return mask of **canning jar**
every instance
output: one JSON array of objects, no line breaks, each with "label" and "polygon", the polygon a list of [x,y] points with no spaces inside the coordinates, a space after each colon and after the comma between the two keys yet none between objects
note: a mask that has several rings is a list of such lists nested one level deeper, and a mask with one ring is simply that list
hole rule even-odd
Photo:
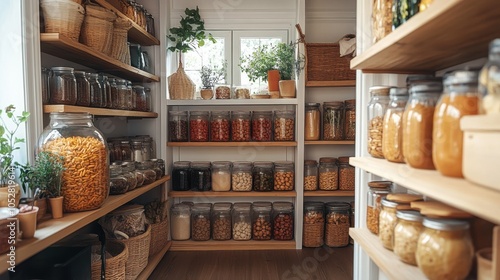
[{"label": "canning jar", "polygon": [[236,86],[233,92],[233,98],[236,99],[250,99],[250,91],[249,87],[243,86],[238,86],[237,88]]},{"label": "canning jar", "polygon": [[306,201],[304,204],[303,231],[303,247],[321,247],[324,243],[324,228],[325,224],[324,213],[324,205],[322,202]]},{"label": "canning jar", "polygon": [[273,206],[273,240],[293,240],[294,232],[294,225],[293,204],[290,202],[274,202],[272,206]]},{"label": "canning jar", "polygon": [[394,229],[394,243],[393,250],[396,256],[398,256],[400,260],[406,263],[416,266],[416,261],[415,254],[417,247],[417,242],[421,232],[423,228],[422,222],[423,218],[418,211],[397,211],[396,215],[398,220]]},{"label": "canning jar", "polygon": [[143,172],[145,176],[144,185],[147,185],[153,183],[156,179],[156,173],[153,169],[153,163],[150,161],[145,161],[141,162],[136,162],[136,168],[142,172]]},{"label": "canning jar", "polygon": [[212,239],[221,241],[226,240],[230,240],[232,235],[232,225],[231,227],[232,221],[231,213],[232,203],[214,203],[212,213],[212,222],[211,220],[212,228]]},{"label": "canning jar", "polygon": [[120,159],[118,160],[127,161],[131,161],[132,159],[132,152],[131,145],[129,140],[121,140],[120,143]]},{"label": "canning jar", "polygon": [[116,79],[112,78],[109,78],[108,80],[110,84],[111,102],[111,108],[114,109],[120,109],[119,102],[120,102],[120,98],[119,93],[116,82]]},{"label": "canning jar", "polygon": [[461,220],[437,219],[424,218],[423,222],[424,228],[419,238],[416,253],[416,260],[419,268],[430,280],[445,279],[465,279],[469,273],[471,268],[474,254],[474,250],[469,231],[469,223]]},{"label": "canning jar", "polygon": [[231,162],[227,161],[214,161],[212,164],[212,191],[231,191]]},{"label": "canning jar", "polygon": [[64,212],[75,212],[91,210],[99,208],[105,201],[109,193],[109,174],[108,149],[103,135],[93,124],[91,115],[87,113],[50,113],[50,124],[45,128],[38,140],[38,152],[45,151],[54,153],[64,158],[64,170],[62,173],[61,195],[64,196]]},{"label": "canning jar", "polygon": [[145,91],[143,86],[136,85],[132,87],[132,88],[135,95],[135,104],[134,109],[138,111],[142,111],[144,112],[148,111],[147,104],[147,99]]},{"label": "canning jar", "polygon": [[313,140],[320,140],[320,124],[321,120],[319,106],[321,105],[318,103],[305,103],[305,127],[304,140],[308,141]]},{"label": "canning jar", "polygon": [[210,124],[210,141],[217,142],[226,142],[230,140],[230,116],[229,111],[219,111],[217,112],[212,112]]},{"label": "canning jar", "polygon": [[343,126],[344,109],[343,102],[337,101],[335,102],[327,102],[323,103],[323,140],[342,140],[344,137],[343,133],[344,125]]},{"label": "canning jar", "polygon": [[104,74],[99,74],[99,79],[98,79],[101,86],[102,93],[103,99],[102,103],[102,107],[109,108],[113,107],[112,106],[111,90],[108,76],[102,75]]},{"label": "canning jar", "polygon": [[338,189],[338,172],[337,159],[333,157],[322,157],[319,161],[319,189],[325,191],[330,191]]},{"label": "canning jar", "polygon": [[242,142],[251,140],[251,112],[241,111],[232,111],[231,128],[231,133],[232,135],[231,140],[235,142]]},{"label": "canning jar", "polygon": [[127,178],[124,177],[122,173],[122,167],[119,165],[112,165],[108,168],[110,168],[110,190],[109,194],[112,195],[116,195],[126,193],[128,190],[128,185]]},{"label": "canning jar", "polygon": [[252,234],[254,240],[271,240],[272,231],[271,214],[272,206],[271,202],[254,202],[252,206]]},{"label": "canning jar", "polygon": [[188,115],[187,111],[169,111],[169,119],[168,123],[169,131],[169,135],[170,141],[175,142],[184,142],[188,141]]},{"label": "canning jar", "polygon": [[379,235],[379,219],[380,213],[382,209],[381,201],[387,194],[391,193],[392,181],[373,181],[368,183],[369,189],[367,193],[367,205],[366,220],[367,228],[374,234]]},{"label": "canning jar", "polygon": [[189,138],[191,142],[207,142],[209,139],[209,130],[208,126],[209,118],[209,111],[191,111],[189,119]]},{"label": "canning jar", "polygon": [[400,163],[404,163],[403,150],[402,146],[403,138],[402,134],[403,130],[402,123],[402,118],[408,98],[408,93],[406,88],[390,88],[390,100],[384,117],[382,139],[382,153],[388,161]]},{"label": "canning jar", "polygon": [[132,82],[127,80],[126,83],[125,99],[126,103],[126,109],[129,110],[135,110],[135,95],[132,88]]},{"label": "canning jar", "polygon": [[396,224],[397,220],[396,211],[398,209],[409,209],[409,203],[399,203],[389,200],[384,196],[381,203],[382,205],[382,209],[379,216],[379,237],[383,246],[387,249],[393,251],[393,240],[394,228]]},{"label": "canning jar", "polygon": [[274,163],[274,191],[290,191],[294,189],[295,178],[295,174],[294,163],[291,161],[278,161]]},{"label": "canning jar", "polygon": [[44,105],[49,103],[49,69],[42,67],[41,70],[41,79],[42,99],[42,104]]},{"label": "canning jar", "polygon": [[232,232],[233,240],[242,241],[250,240],[252,235],[252,229],[251,222],[252,224],[251,215],[251,203],[238,202],[240,203],[234,203],[232,214]]},{"label": "canning jar", "polygon": [[122,174],[127,180],[128,187],[128,191],[134,190],[138,185],[138,182],[137,177],[135,171],[135,162],[131,161],[125,161],[121,163],[122,170]]},{"label": "canning jar", "polygon": [[252,141],[272,141],[272,111],[254,111],[252,118]]},{"label": "canning jar", "polygon": [[252,191],[252,162],[246,161],[238,161],[233,163],[233,166],[231,178],[232,190],[235,191]]},{"label": "canning jar", "polygon": [[205,241],[210,239],[211,233],[211,218],[210,220],[211,212],[211,203],[197,203],[192,207],[191,212],[191,239],[197,241]]},{"label": "canning jar", "polygon": [[338,183],[339,190],[348,191],[354,191],[355,185],[355,170],[354,166],[350,165],[349,162],[349,157],[340,157],[338,158],[339,180],[339,185]]},{"label": "canning jar", "polygon": [[304,191],[314,191],[318,189],[318,168],[317,161],[313,160],[305,160],[304,165]]},{"label": "canning jar", "polygon": [[479,107],[480,97],[478,91],[478,72],[474,71],[461,70],[450,73],[444,80],[444,92],[437,103],[434,118],[432,155],[435,167],[442,175],[454,177],[463,177],[462,170],[462,161],[463,133],[460,128],[460,120],[463,116],[470,115],[475,115],[479,113]]},{"label": "canning jar", "polygon": [[93,107],[101,107],[102,105],[102,91],[101,86],[98,80],[98,74],[96,73],[87,73],[87,78],[90,84],[90,106]]},{"label": "canning jar", "polygon": [[188,161],[177,161],[173,163],[172,172],[172,189],[175,191],[186,191],[190,190],[189,178],[190,166],[190,162]]},{"label": "canning jar", "polygon": [[152,102],[153,98],[151,92],[151,88],[146,87],[144,88],[146,99],[146,111],[148,112],[152,112],[153,110]]},{"label": "canning jar", "polygon": [[210,162],[204,161],[195,161],[191,163],[190,173],[190,177],[189,181],[191,186],[191,190],[198,191],[210,191],[212,182],[211,181],[211,171]]},{"label": "canning jar", "polygon": [[148,159],[144,159],[143,154],[142,145],[142,141],[134,139],[134,140],[131,141],[132,159],[132,160],[137,162],[141,162]]},{"label": "canning jar", "polygon": [[356,101],[355,99],[351,99],[349,100],[345,100],[344,103],[344,135],[344,139],[347,140],[355,140],[356,128]]},{"label": "canning jar", "polygon": [[75,105],[77,100],[77,87],[76,80],[74,74],[74,69],[69,67],[52,67],[50,73],[49,83],[50,97],[50,103],[54,104]]},{"label": "canning jar", "polygon": [[369,154],[374,157],[379,158],[384,158],[382,149],[383,125],[383,120],[389,101],[389,93],[390,87],[384,86],[372,86],[369,90],[371,97],[368,107],[368,144],[367,149]]},{"label": "canning jar", "polygon": [[272,191],[274,188],[273,163],[268,161],[255,161],[254,164],[252,173],[253,183],[253,191]]},{"label": "canning jar", "polygon": [[74,71],[75,79],[76,79],[77,91],[76,90],[77,96],[77,100],[76,105],[81,106],[90,106],[90,83],[88,80],[84,71]]},{"label": "canning jar", "polygon": [[278,110],[274,112],[274,141],[294,141],[295,127],[295,112],[291,110]]},{"label": "canning jar", "polygon": [[191,211],[189,205],[181,203],[177,203],[179,204],[174,204],[171,208],[171,219],[170,221],[171,225],[170,230],[171,228],[171,236],[172,240],[188,240],[190,237],[191,222],[190,221]]},{"label": "canning jar", "polygon": [[496,39],[490,42],[489,49],[489,53],[488,60],[481,70],[479,78],[479,91],[484,98],[482,104],[484,110],[486,114],[496,114],[500,113],[500,93],[498,89],[500,88],[500,39]]},{"label": "canning jar", "polygon": [[163,175],[162,174],[163,172],[159,165],[159,162],[155,159],[149,159],[149,160],[152,164],[154,172],[155,170],[156,176],[156,180],[157,180],[161,179]]},{"label": "canning jar", "polygon": [[343,247],[349,244],[350,211],[351,207],[349,203],[343,202],[329,202],[325,204],[326,212],[325,244],[330,247]]},{"label": "canning jar", "polygon": [[[123,79],[115,79],[116,90],[116,104],[115,104],[117,109],[127,110],[128,109],[127,98],[127,81]],[[115,100],[113,97],[115,96],[112,96],[113,100]]]},{"label": "canning jar", "polygon": [[226,85],[217,85],[215,88],[215,95],[216,99],[230,99],[231,97],[231,90],[230,86]]},{"label": "canning jar", "polygon": [[141,138],[142,154],[143,160],[150,160],[154,157],[153,152],[154,154],[154,150],[152,146],[152,138],[143,138],[145,137]]},{"label": "canning jar", "polygon": [[393,24],[393,16],[392,5],[394,0],[376,0],[373,2],[372,13],[372,31],[373,43],[377,42],[384,37],[390,33],[391,33]]}]

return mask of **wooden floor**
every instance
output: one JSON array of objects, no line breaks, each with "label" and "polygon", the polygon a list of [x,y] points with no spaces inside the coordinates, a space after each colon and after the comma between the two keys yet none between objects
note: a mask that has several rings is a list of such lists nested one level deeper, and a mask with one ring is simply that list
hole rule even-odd
[{"label": "wooden floor", "polygon": [[353,245],[342,248],[305,248],[301,250],[246,251],[211,251],[189,252],[168,252],[148,279],[203,280],[306,280],[310,279],[321,280],[349,280],[353,278]]}]

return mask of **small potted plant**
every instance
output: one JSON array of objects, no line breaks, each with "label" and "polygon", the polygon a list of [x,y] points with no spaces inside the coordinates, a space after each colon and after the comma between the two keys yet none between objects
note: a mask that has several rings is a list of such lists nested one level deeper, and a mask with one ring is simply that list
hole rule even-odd
[{"label": "small potted plant", "polygon": [[19,178],[23,192],[27,196],[26,203],[32,203],[39,208],[37,215],[37,221],[43,218],[47,210],[47,202],[44,190],[39,189],[37,181],[36,183],[36,178],[33,165],[28,164],[22,165],[16,161],[16,165],[19,169]]},{"label": "small potted plant", "polygon": [[276,66],[276,60],[272,53],[272,46],[266,45],[261,45],[256,48],[250,55],[246,56],[240,57],[240,63],[239,65],[242,71],[246,73],[248,77],[251,82],[255,82],[260,79],[264,82],[268,81],[268,89],[270,92],[279,90],[279,80],[280,78],[279,71]]},{"label": "small potted plant", "polygon": [[61,218],[63,215],[63,197],[61,194],[62,176],[64,169],[64,161],[63,157],[48,151],[43,151],[39,153],[38,152],[33,170],[36,183],[44,192],[47,195],[51,209],[51,212],[54,219]]},{"label": "small potted plant", "polygon": [[200,73],[202,84],[202,89],[200,90],[200,94],[203,99],[212,99],[213,93],[214,85],[224,80],[225,80],[226,63],[220,67],[210,65],[206,66],[202,66]]},{"label": "small potted plant", "polygon": [[303,55],[296,56],[295,49],[296,44],[292,42],[288,43],[280,43],[273,47],[273,53],[276,60],[276,66],[280,73],[279,89],[281,98],[295,98],[295,82],[292,78],[296,72],[298,76],[304,67],[305,59]]}]

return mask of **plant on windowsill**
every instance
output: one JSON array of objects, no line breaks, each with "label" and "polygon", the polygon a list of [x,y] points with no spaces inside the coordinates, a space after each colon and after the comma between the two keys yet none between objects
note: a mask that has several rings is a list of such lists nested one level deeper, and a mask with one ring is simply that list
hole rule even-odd
[{"label": "plant on windowsill", "polygon": [[225,80],[225,75],[227,64],[225,61],[221,67],[209,65],[205,66],[206,65],[202,66],[200,73],[201,80],[203,85],[201,91],[200,89],[200,94],[203,99],[212,99],[213,95],[213,91],[215,84],[219,83]]},{"label": "plant on windowsill", "polygon": [[48,197],[51,208],[52,216],[55,219],[63,217],[63,197],[61,194],[62,176],[64,169],[64,161],[63,157],[48,151],[43,151],[37,154],[35,164],[33,169],[36,183]]}]

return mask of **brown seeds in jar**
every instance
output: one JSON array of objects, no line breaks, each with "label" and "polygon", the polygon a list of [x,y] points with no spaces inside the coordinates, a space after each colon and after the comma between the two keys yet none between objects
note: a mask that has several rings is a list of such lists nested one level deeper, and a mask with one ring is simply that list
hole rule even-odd
[{"label": "brown seeds in jar", "polygon": [[239,221],[241,222],[236,222],[233,226],[233,239],[236,240],[250,240],[251,238],[251,224],[243,221]]},{"label": "brown seeds in jar", "polygon": [[225,217],[218,217],[214,219],[213,224],[213,228],[212,233],[214,241],[215,240],[227,240],[231,239],[231,221],[229,218]]},{"label": "brown seeds in jar", "polygon": [[272,124],[270,119],[264,118],[258,118],[252,120],[252,139],[255,141],[271,141],[272,139]]},{"label": "brown seeds in jar", "polygon": [[249,141],[251,140],[251,133],[250,120],[248,119],[233,119],[231,123],[232,141],[238,142]]},{"label": "brown seeds in jar", "polygon": [[235,191],[251,191],[252,189],[252,173],[242,172],[234,173],[233,171],[232,178],[232,190]]},{"label": "brown seeds in jar", "polygon": [[369,130],[368,141],[368,153],[374,157],[379,158],[384,158],[382,148],[383,126],[383,121],[382,117],[378,116],[376,117],[375,117],[370,120],[368,130]]},{"label": "brown seeds in jar", "polygon": [[208,122],[207,120],[199,119],[189,120],[190,140],[190,141],[197,142],[204,142],[208,141],[209,130],[208,126]]},{"label": "brown seeds in jar", "polygon": [[259,217],[254,221],[253,226],[253,239],[256,240],[267,240],[271,239],[271,229],[272,227],[270,222],[268,221],[263,217]]},{"label": "brown seeds in jar", "polygon": [[328,191],[333,190],[337,190],[338,188],[338,172],[336,171],[330,171],[326,172],[321,172],[319,175],[319,189]]},{"label": "brown seeds in jar", "polygon": [[317,190],[318,181],[318,177],[313,175],[309,175],[311,176],[305,176],[304,179],[304,190],[308,191],[312,191]]},{"label": "brown seeds in jar", "polygon": [[294,172],[290,171],[279,171],[274,173],[274,190],[278,191],[282,191],[293,190],[294,188]]},{"label": "brown seeds in jar", "polygon": [[284,118],[276,118],[274,122],[274,140],[277,141],[293,141],[294,139],[294,132],[295,124],[294,119]]},{"label": "brown seeds in jar", "polygon": [[211,141],[219,142],[228,141],[229,141],[230,135],[230,129],[229,120],[227,119],[216,119],[211,121],[210,132],[211,130]]},{"label": "brown seeds in jar", "polygon": [[229,86],[217,86],[215,92],[216,92],[215,97],[216,95],[216,99],[230,99],[231,95],[231,90]]},{"label": "brown seeds in jar", "polygon": [[339,189],[342,190],[349,191],[353,191],[355,186],[355,169],[353,168],[348,167],[346,168],[340,168],[339,175]]},{"label": "brown seeds in jar", "polygon": [[330,247],[341,247],[349,245],[349,230],[350,224],[349,219],[349,215],[345,214],[337,213],[329,213],[326,218],[325,241],[326,245]]},{"label": "brown seeds in jar", "polygon": [[293,223],[293,219],[292,215],[284,213],[277,215],[274,219],[274,239],[277,240],[292,240],[293,238],[293,234],[294,228]]},{"label": "brown seeds in jar", "polygon": [[210,239],[210,219],[207,218],[203,216],[198,216],[193,218],[191,229],[191,236],[192,240],[201,241],[205,241]]}]

